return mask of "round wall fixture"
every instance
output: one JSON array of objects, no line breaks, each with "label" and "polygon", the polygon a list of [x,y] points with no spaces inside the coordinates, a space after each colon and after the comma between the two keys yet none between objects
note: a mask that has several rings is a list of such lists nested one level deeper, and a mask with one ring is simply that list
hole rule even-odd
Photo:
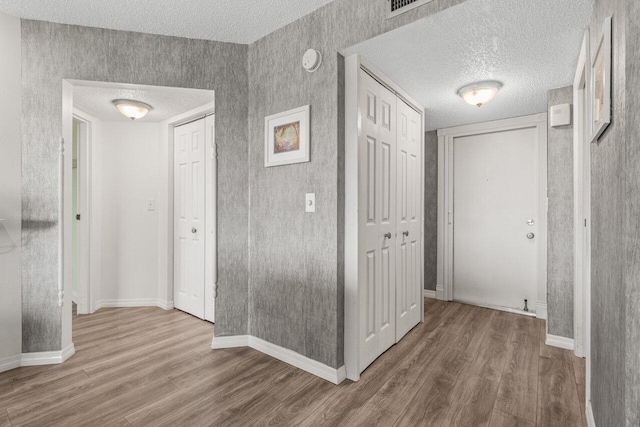
[{"label": "round wall fixture", "polygon": [[305,53],[303,57],[302,64],[304,69],[310,73],[316,71],[320,66],[322,62],[322,56],[320,52],[314,49],[308,49]]}]

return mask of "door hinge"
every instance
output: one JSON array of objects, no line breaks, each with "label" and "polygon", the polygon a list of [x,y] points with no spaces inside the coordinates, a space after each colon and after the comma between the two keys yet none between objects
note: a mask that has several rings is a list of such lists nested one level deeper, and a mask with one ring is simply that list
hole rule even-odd
[{"label": "door hinge", "polygon": [[80,220],[81,219],[81,215],[80,214],[76,214],[76,220]]}]

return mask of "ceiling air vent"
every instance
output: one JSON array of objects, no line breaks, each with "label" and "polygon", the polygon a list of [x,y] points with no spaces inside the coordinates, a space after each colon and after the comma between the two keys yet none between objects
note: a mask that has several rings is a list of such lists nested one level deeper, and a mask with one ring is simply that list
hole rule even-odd
[{"label": "ceiling air vent", "polygon": [[425,4],[430,2],[433,0],[388,0],[390,6],[388,18],[391,18],[398,15]]}]

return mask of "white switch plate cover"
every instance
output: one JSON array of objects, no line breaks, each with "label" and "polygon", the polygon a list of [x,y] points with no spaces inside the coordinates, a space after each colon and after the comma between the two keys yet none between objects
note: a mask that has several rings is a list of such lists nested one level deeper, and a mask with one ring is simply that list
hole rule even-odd
[{"label": "white switch plate cover", "polygon": [[150,211],[155,211],[155,199],[147,199],[147,210]]},{"label": "white switch plate cover", "polygon": [[308,212],[315,212],[315,205],[316,207],[315,198],[315,193],[308,193],[306,194],[305,203],[305,211]]}]

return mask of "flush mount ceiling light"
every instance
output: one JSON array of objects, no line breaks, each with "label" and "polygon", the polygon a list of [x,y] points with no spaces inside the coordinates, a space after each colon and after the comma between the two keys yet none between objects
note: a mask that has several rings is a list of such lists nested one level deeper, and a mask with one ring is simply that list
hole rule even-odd
[{"label": "flush mount ceiling light", "polygon": [[502,85],[499,81],[482,81],[465,86],[458,90],[458,95],[466,102],[471,105],[474,105],[479,107],[491,101],[496,96],[497,92],[501,89]]},{"label": "flush mount ceiling light", "polygon": [[126,117],[132,120],[140,119],[147,115],[153,108],[149,105],[145,103],[137,101],[131,100],[121,99],[117,99],[112,101],[112,102],[120,112]]}]

